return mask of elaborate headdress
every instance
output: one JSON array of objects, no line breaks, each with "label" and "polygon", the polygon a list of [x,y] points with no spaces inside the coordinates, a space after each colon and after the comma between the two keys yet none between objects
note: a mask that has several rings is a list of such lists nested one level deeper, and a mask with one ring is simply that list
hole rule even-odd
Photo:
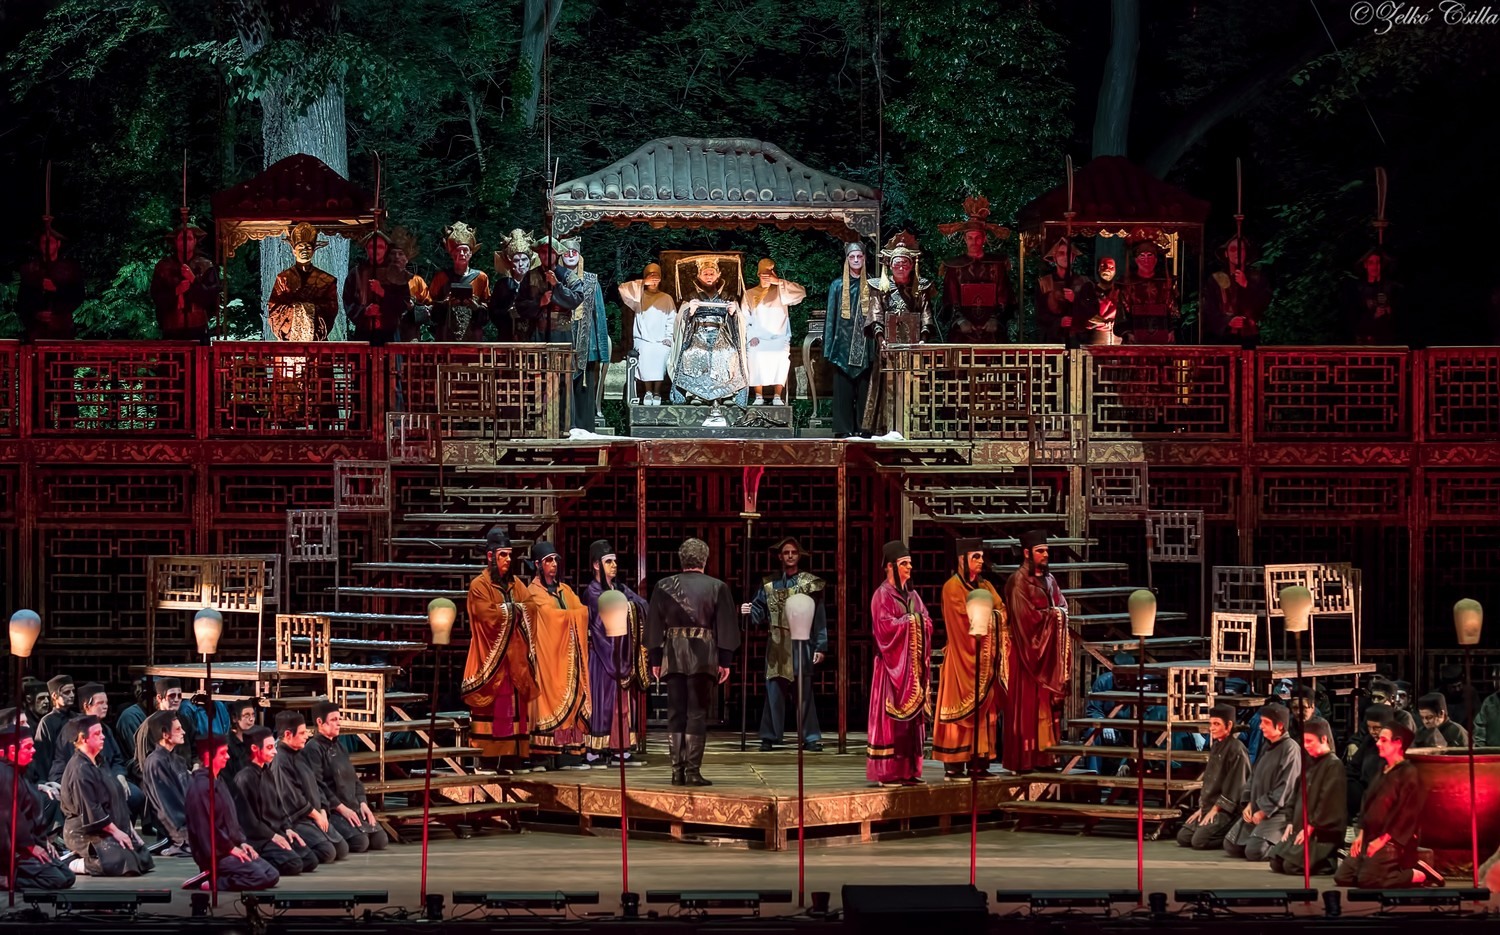
[{"label": "elaborate headdress", "polygon": [[477,253],[479,249],[476,231],[461,221],[456,221],[444,231],[445,244],[450,249],[458,245],[468,245],[472,253]]},{"label": "elaborate headdress", "polygon": [[965,221],[939,224],[938,229],[946,236],[951,236],[972,230],[978,230],[998,240],[1006,240],[1010,234],[1009,228],[988,222],[990,212],[988,198],[981,196],[970,196],[964,200],[964,210],[967,217]]},{"label": "elaborate headdress", "polygon": [[840,317],[848,321],[852,316],[852,309],[858,309],[862,317],[868,291],[870,272],[868,268],[863,269],[859,281],[858,296],[851,296],[849,257],[856,252],[865,257],[866,252],[863,244],[857,240],[844,243],[845,260],[842,269],[842,286],[840,300]]},{"label": "elaborate headdress", "polygon": [[717,257],[713,256],[701,256],[696,258],[695,263],[699,274],[709,269],[719,270],[719,261]]},{"label": "elaborate headdress", "polygon": [[405,253],[409,261],[415,260],[421,251],[415,236],[406,228],[398,226],[392,229],[391,238],[394,246]]},{"label": "elaborate headdress", "polygon": [[318,230],[308,222],[301,222],[288,228],[286,236],[290,246],[294,248],[300,244],[311,243],[315,250],[327,246],[327,242],[318,239]]},{"label": "elaborate headdress", "polygon": [[513,278],[514,274],[510,258],[517,254],[529,255],[531,270],[540,267],[540,259],[534,249],[534,245],[528,234],[521,229],[512,229],[503,239],[499,249],[494,252],[495,270]]},{"label": "elaborate headdress", "polygon": [[393,239],[383,231],[377,228],[366,235],[360,241],[361,245],[366,246],[377,239],[382,240],[386,243],[388,248],[394,244]]},{"label": "elaborate headdress", "polygon": [[890,238],[878,255],[882,263],[888,266],[897,258],[904,257],[911,259],[914,265],[920,261],[920,246],[914,235],[906,231],[901,231]]},{"label": "elaborate headdress", "polygon": [[584,275],[584,258],[581,254],[581,238],[575,236],[558,241],[558,250],[559,254],[570,252],[576,250],[580,253],[578,264],[574,269],[579,276]]}]

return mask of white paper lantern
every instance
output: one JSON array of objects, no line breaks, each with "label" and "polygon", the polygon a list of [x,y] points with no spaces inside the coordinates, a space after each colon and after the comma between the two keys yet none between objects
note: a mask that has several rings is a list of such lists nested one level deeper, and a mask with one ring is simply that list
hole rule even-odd
[{"label": "white paper lantern", "polygon": [[216,608],[206,607],[197,612],[193,621],[194,635],[199,655],[214,655],[223,630],[223,616]]},{"label": "white paper lantern", "polygon": [[1157,598],[1150,590],[1138,589],[1131,594],[1128,600],[1128,606],[1132,636],[1137,638],[1150,637],[1154,634],[1157,610]]},{"label": "white paper lantern", "polygon": [[436,598],[428,604],[428,619],[431,635],[431,643],[436,646],[447,646],[451,641],[451,636],[457,613],[456,605],[448,598]]},{"label": "white paper lantern", "polygon": [[785,605],[784,612],[793,640],[805,641],[810,639],[816,607],[814,599],[810,595],[798,593],[788,598]]},{"label": "white paper lantern", "polygon": [[979,588],[970,591],[966,599],[966,607],[969,624],[969,634],[973,637],[984,637],[990,633],[994,617],[994,596],[988,589]]},{"label": "white paper lantern", "polygon": [[29,657],[39,637],[41,626],[40,616],[33,610],[23,609],[15,612],[9,620],[9,635],[10,653],[14,656],[22,658]]},{"label": "white paper lantern", "polygon": [[598,611],[607,637],[624,637],[628,632],[629,600],[623,593],[616,590],[608,590],[601,593],[598,604]]},{"label": "white paper lantern", "polygon": [[1313,607],[1313,595],[1308,588],[1298,585],[1285,587],[1280,593],[1280,602],[1284,617],[1284,626],[1287,633],[1300,633],[1308,631]]}]

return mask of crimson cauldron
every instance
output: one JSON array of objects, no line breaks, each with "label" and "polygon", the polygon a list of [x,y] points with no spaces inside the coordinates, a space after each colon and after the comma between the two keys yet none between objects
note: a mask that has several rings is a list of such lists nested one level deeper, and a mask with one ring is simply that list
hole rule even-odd
[{"label": "crimson cauldron", "polygon": [[[1469,769],[1467,748],[1419,748],[1410,752],[1407,757],[1417,768],[1426,796],[1421,834],[1421,846],[1434,849],[1437,861],[1450,867],[1468,867],[1470,862]],[[1500,847],[1500,747],[1475,748],[1475,799],[1480,861],[1484,861]]]}]

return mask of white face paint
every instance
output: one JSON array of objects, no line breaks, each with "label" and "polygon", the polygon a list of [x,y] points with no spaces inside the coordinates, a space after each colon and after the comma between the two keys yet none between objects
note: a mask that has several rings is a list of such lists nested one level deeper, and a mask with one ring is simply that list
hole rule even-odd
[{"label": "white face paint", "polygon": [[861,272],[865,263],[865,257],[863,251],[856,251],[848,254],[847,261],[850,271],[857,274]]},{"label": "white face paint", "polygon": [[569,268],[576,268],[581,260],[581,252],[576,250],[569,250],[562,255],[562,261],[563,265]]},{"label": "white face paint", "polygon": [[530,270],[530,255],[526,253],[516,253],[509,256],[512,269],[516,276],[523,276]]}]

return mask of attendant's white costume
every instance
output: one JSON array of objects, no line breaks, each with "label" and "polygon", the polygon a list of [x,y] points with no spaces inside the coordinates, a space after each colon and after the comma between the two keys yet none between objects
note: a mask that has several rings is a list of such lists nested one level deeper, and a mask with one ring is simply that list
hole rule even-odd
[{"label": "attendant's white costume", "polygon": [[805,287],[782,279],[778,285],[760,286],[747,290],[743,304],[748,316],[746,331],[750,343],[747,349],[750,367],[749,382],[752,386],[773,387],[786,385],[789,371],[791,331],[789,315],[789,308],[802,302],[806,296]]},{"label": "attendant's white costume", "polygon": [[672,296],[662,291],[646,292],[643,279],[620,283],[619,291],[622,302],[635,313],[633,329],[633,346],[638,353],[636,378],[643,381],[660,381],[665,379],[677,315]]}]

